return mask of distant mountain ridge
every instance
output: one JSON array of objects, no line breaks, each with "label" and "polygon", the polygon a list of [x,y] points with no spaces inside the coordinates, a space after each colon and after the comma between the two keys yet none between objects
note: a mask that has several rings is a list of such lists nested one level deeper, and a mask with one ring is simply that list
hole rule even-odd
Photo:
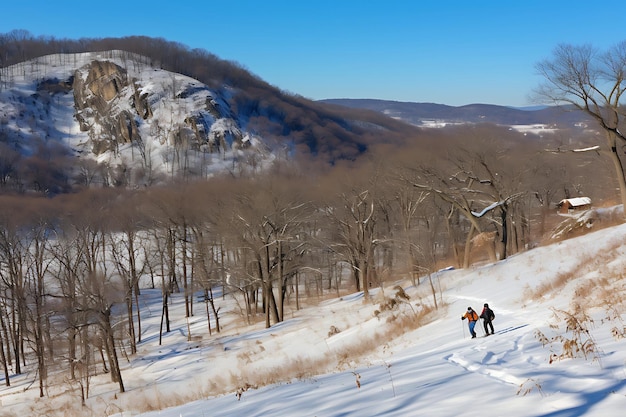
[{"label": "distant mountain ridge", "polygon": [[233,63],[222,60],[205,51],[189,49],[173,42],[145,37],[66,40],[38,38],[22,32],[0,35],[0,190],[36,190],[49,194],[67,192],[78,187],[96,185],[133,186],[159,184],[177,178],[207,177],[222,172],[253,173],[271,163],[278,154],[282,158],[301,158],[329,164],[339,161],[356,161],[371,148],[384,143],[398,145],[427,137],[422,127],[470,123],[489,123],[501,125],[548,125],[555,128],[565,128],[585,123],[587,119],[580,111],[565,111],[559,108],[521,109],[485,104],[475,104],[457,107],[431,103],[415,103],[370,99],[334,99],[315,101],[281,91]]},{"label": "distant mountain ridge", "polygon": [[[49,194],[65,193],[77,187],[97,185],[131,186],[159,184],[177,178],[207,177],[222,172],[253,172],[271,164],[277,154],[283,157],[309,156],[325,163],[343,159],[355,160],[373,144],[386,140],[393,141],[418,134],[419,129],[376,112],[327,105],[284,93],[245,73],[233,79],[223,78],[219,71],[198,72],[198,79],[187,75],[190,71],[175,72],[166,69],[153,58],[119,49],[96,52],[59,53],[44,55],[0,68],[0,190],[34,190]],[[199,60],[210,68],[211,59],[201,56]],[[380,140],[380,131],[385,131],[385,137]],[[217,66],[227,64],[217,60]]]},{"label": "distant mountain ridge", "polygon": [[553,125],[559,128],[566,128],[573,127],[580,122],[587,123],[591,120],[582,112],[573,108],[543,107],[516,108],[489,104],[473,104],[455,107],[447,105],[431,103],[406,102],[372,99],[344,99],[330,99],[320,100],[321,102],[353,108],[377,111],[395,119],[401,120],[416,126],[421,126],[433,121],[449,123],[491,123],[501,125],[533,125],[538,124]]},{"label": "distant mountain ridge", "polygon": [[[371,147],[383,142],[396,143],[421,135],[420,129],[377,112],[329,105],[286,92],[269,84],[234,62],[223,60],[205,50],[189,48],[176,42],[142,36],[76,40],[34,36],[27,31],[16,30],[0,35],[0,192],[37,189],[48,194],[69,191],[80,184],[131,185],[157,184],[176,178],[206,177],[213,173],[257,171],[279,154],[281,158],[300,158],[322,164],[331,164],[342,160],[355,161]],[[93,170],[103,171],[95,181],[91,179]]]}]

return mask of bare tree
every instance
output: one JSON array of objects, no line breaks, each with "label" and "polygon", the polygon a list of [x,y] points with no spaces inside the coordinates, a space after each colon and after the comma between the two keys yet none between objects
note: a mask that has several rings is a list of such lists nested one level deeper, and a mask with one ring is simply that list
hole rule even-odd
[{"label": "bare tree", "polygon": [[[27,320],[26,267],[25,263],[27,248],[23,239],[21,225],[16,219],[9,217],[1,219],[0,230],[0,278],[3,288],[7,326],[9,330],[7,338],[11,343],[11,352],[14,363],[14,369],[17,374],[22,373],[22,365],[25,361],[25,351],[24,347],[26,339]],[[13,209],[8,211],[5,205],[0,212],[7,213],[14,213]]]},{"label": "bare tree", "polygon": [[334,193],[324,200],[329,237],[329,244],[350,266],[357,291],[363,291],[365,298],[369,297],[369,288],[373,281],[375,272],[375,249],[381,244],[383,236],[379,231],[378,224],[382,215],[379,203],[381,196],[381,184],[382,178],[381,167],[364,166],[352,171],[339,170],[327,179],[335,184],[335,186],[326,185],[325,191]]},{"label": "bare tree", "polygon": [[[125,293],[120,282],[112,278],[107,266],[109,262],[107,258],[109,229],[108,216],[102,214],[109,211],[110,195],[106,190],[102,190],[84,192],[66,206],[67,216],[63,224],[63,231],[55,248],[56,258],[61,265],[56,273],[59,279],[60,289],[65,302],[64,306],[70,344],[70,361],[75,361],[75,365],[71,367],[72,377],[77,377],[74,373],[78,369],[80,387],[88,390],[90,355],[94,346],[100,350],[106,370],[110,371],[111,380],[119,384],[121,392],[125,392],[117,354],[117,345],[112,323],[111,309],[114,304],[123,301]],[[105,361],[103,349],[108,357],[108,367]],[[83,400],[87,393],[83,391]]]},{"label": "bare tree", "polygon": [[306,178],[296,177],[294,172],[279,167],[261,179],[241,180],[233,181],[230,198],[224,202],[230,209],[226,211],[220,231],[236,250],[232,250],[241,258],[242,265],[231,271],[231,281],[237,287],[249,293],[248,301],[253,303],[257,287],[262,290],[262,299],[267,327],[283,320],[285,304],[292,281],[301,263],[301,255],[305,247],[304,236],[300,233],[310,214],[311,206],[301,190],[306,188]]},{"label": "bare tree", "polygon": [[9,370],[10,366],[8,361],[7,354],[10,350],[9,349],[9,344],[8,339],[9,335],[4,316],[6,315],[6,310],[4,306],[4,302],[0,302],[0,360],[2,363],[4,373],[5,383],[6,386],[10,386],[10,377]]},{"label": "bare tree", "polygon": [[438,160],[436,164],[424,163],[412,172],[408,170],[403,174],[408,182],[420,190],[427,191],[449,205],[450,218],[456,213],[460,213],[466,221],[461,226],[469,226],[469,230],[463,233],[465,237],[465,246],[462,265],[466,267],[470,265],[473,239],[484,232],[499,238],[499,242],[494,242],[494,254],[498,253],[500,259],[506,258],[510,249],[518,247],[517,238],[523,239],[525,232],[521,228],[528,224],[527,219],[529,214],[524,211],[525,207],[519,204],[519,199],[534,187],[528,182],[526,165],[522,162],[525,155],[532,155],[532,146],[526,142],[521,142],[518,135],[492,126],[476,126],[457,131],[451,131],[451,136],[447,138],[450,148],[446,160]]},{"label": "bare tree", "polygon": [[213,295],[213,287],[216,285],[223,285],[222,272],[223,274],[223,266],[219,260],[218,254],[223,254],[223,249],[211,236],[210,230],[198,224],[191,226],[191,232],[193,237],[192,254],[192,262],[194,266],[194,270],[198,276],[195,281],[200,286],[204,292],[204,298],[209,334],[212,334],[211,322],[209,308],[210,306],[216,325],[216,331],[220,333],[219,314],[219,307],[216,306],[215,298]]},{"label": "bare tree", "polygon": [[[47,376],[47,358],[52,359],[53,353],[49,329],[49,311],[47,311],[46,280],[47,271],[50,260],[47,253],[48,239],[44,236],[51,230],[48,222],[42,217],[35,214],[39,219],[33,217],[29,234],[28,245],[30,250],[25,253],[27,260],[26,280],[28,297],[30,301],[27,306],[29,322],[28,332],[32,349],[36,355],[39,380],[39,396],[43,398],[45,383]],[[45,210],[41,210],[42,215]]]},{"label": "bare tree", "polygon": [[112,314],[112,307],[117,303],[122,302],[124,292],[123,288],[123,284],[108,277],[100,271],[93,274],[82,277],[80,284],[82,297],[81,302],[78,307],[79,311],[85,313],[90,319],[90,324],[95,324],[99,329],[108,358],[112,381],[118,383],[120,392],[125,392],[119,360],[117,352],[117,345],[113,327],[115,318]]},{"label": "bare tree", "polygon": [[[424,211],[425,201],[431,194],[427,191],[418,189],[414,187],[407,187],[404,182],[401,182],[393,188],[393,203],[395,204],[398,215],[399,222],[401,226],[400,233],[400,237],[397,243],[399,248],[404,248],[403,254],[406,260],[406,269],[414,285],[419,283],[420,270],[419,267],[418,256],[420,249],[415,230],[416,230],[420,219],[419,215]],[[399,179],[403,174],[397,174]]]},{"label": "bare tree", "polygon": [[159,334],[159,345],[161,345],[165,326],[165,332],[169,333],[171,331],[170,326],[169,307],[170,297],[173,286],[172,280],[176,277],[170,267],[171,263],[168,260],[169,247],[170,247],[171,234],[168,229],[164,229],[155,225],[149,232],[149,237],[153,244],[156,261],[156,266],[152,262],[148,262],[147,266],[151,272],[156,270],[156,274],[161,277],[160,285],[162,296],[161,320]]},{"label": "bare tree", "polygon": [[603,52],[589,45],[576,46],[567,44],[557,45],[551,58],[539,62],[535,67],[545,80],[534,92],[537,99],[559,105],[572,105],[593,118],[606,136],[606,144],[620,189],[622,203],[626,208],[626,181],[623,163],[621,159],[626,141],[624,131],[626,116],[623,107],[623,95],[626,88],[626,41],[623,41]]},{"label": "bare tree", "polygon": [[[146,260],[142,257],[145,252],[142,247],[142,231],[148,227],[148,222],[140,207],[142,200],[138,193],[125,193],[121,203],[116,205],[111,216],[117,226],[110,239],[111,254],[115,262],[115,267],[125,283],[126,293],[126,301],[128,324],[131,352],[136,353],[137,348],[136,344],[141,341],[141,313],[139,301],[140,291],[140,279],[146,270]],[[136,306],[136,319],[134,306]]]},{"label": "bare tree", "polygon": [[78,342],[81,329],[86,328],[86,318],[78,311],[78,285],[80,277],[86,274],[84,252],[85,248],[80,243],[77,233],[68,226],[57,231],[56,238],[50,245],[50,254],[53,258],[56,268],[51,268],[50,273],[57,283],[59,288],[60,305],[58,310],[64,324],[64,336],[67,340],[68,352],[67,358],[71,380],[76,380],[76,367],[80,358],[84,356],[79,350],[80,346]]},{"label": "bare tree", "polygon": [[465,252],[462,263],[463,267],[469,266],[469,257],[471,246],[471,240],[474,234],[483,233],[483,225],[479,218],[473,214],[474,210],[472,196],[475,191],[470,190],[469,194],[462,192],[465,190],[464,186],[459,186],[454,179],[447,171],[423,165],[415,169],[411,175],[403,178],[410,184],[420,190],[427,191],[449,205],[448,215],[448,219],[452,218],[456,213],[460,213],[469,223],[469,230],[465,234]]}]

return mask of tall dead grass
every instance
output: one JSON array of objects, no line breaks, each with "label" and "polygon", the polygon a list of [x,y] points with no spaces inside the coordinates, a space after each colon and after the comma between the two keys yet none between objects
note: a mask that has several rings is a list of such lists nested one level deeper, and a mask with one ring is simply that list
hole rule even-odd
[{"label": "tall dead grass", "polygon": [[[374,313],[375,317],[385,322],[385,326],[378,332],[363,334],[353,343],[337,348],[333,348],[327,345],[328,350],[324,355],[314,356],[301,356],[286,358],[277,365],[273,367],[260,370],[247,367],[242,367],[231,372],[228,385],[237,387],[236,394],[239,399],[248,389],[278,383],[283,383],[293,380],[305,380],[321,373],[346,370],[351,370],[365,356],[370,354],[377,349],[385,346],[392,340],[410,331],[418,328],[434,318],[434,308],[426,304],[419,303],[411,306],[409,297],[401,287],[395,287],[396,293],[390,298],[384,298],[380,300],[379,309]],[[247,365],[253,361],[243,353],[240,362]],[[330,326],[335,328],[333,335],[342,332],[337,326]]]},{"label": "tall dead grass", "polygon": [[[584,308],[579,305],[575,305],[571,311],[553,309],[554,315],[558,323],[551,326],[557,331],[557,334],[549,337],[539,330],[534,333],[543,346],[548,346],[551,350],[549,363],[565,359],[584,358],[585,360],[600,361],[600,353],[599,348],[595,340],[591,334],[590,329],[593,325],[594,321]],[[562,331],[560,327],[563,322],[565,327]]]},{"label": "tall dead grass", "polygon": [[[626,285],[625,274],[620,263],[612,264],[612,260],[621,254],[614,251],[621,247],[621,242],[616,242],[610,250],[603,252],[602,258],[595,258],[592,264],[586,266],[590,269],[595,268],[595,273],[593,278],[581,282],[576,286],[572,298],[572,306],[569,311],[553,309],[556,322],[550,325],[556,334],[550,337],[538,330],[535,334],[543,346],[547,346],[550,350],[550,363],[564,359],[582,358],[588,360],[601,362],[601,351],[591,332],[595,323],[589,311],[593,309],[604,311],[604,315],[601,319],[602,323],[612,323],[611,334],[617,340],[626,338],[626,324],[623,318],[626,313]],[[572,279],[570,278],[556,280],[557,285],[564,285]]]},{"label": "tall dead grass", "polygon": [[618,259],[623,256],[621,250],[623,243],[620,238],[610,242],[609,246],[605,247],[601,253],[587,253],[577,256],[577,262],[567,270],[559,271],[555,276],[540,283],[534,288],[527,289],[525,296],[536,301],[541,299],[564,288],[568,284],[572,281],[591,271],[594,272],[597,278],[586,283],[582,283],[576,288],[575,295],[577,299],[583,300],[587,303],[599,296],[598,290],[604,288],[600,283],[614,282],[622,276],[623,272],[620,267],[614,268],[610,267],[611,261]]},{"label": "tall dead grass", "polygon": [[[589,271],[602,271],[608,260],[613,258],[609,255],[604,254],[601,258],[594,254],[586,253],[576,258],[577,262],[568,269],[561,271],[554,276],[539,283],[533,288],[527,288],[525,296],[530,299],[536,301],[548,297],[553,294],[556,294],[568,284]],[[600,272],[599,276],[604,275]]]},{"label": "tall dead grass", "polygon": [[[550,326],[553,331],[550,335],[538,330],[534,333],[536,337],[550,352],[549,363],[566,359],[580,358],[600,362],[601,350],[592,334],[594,321],[588,312],[593,309],[600,309],[605,312],[601,322],[612,322],[611,333],[615,339],[626,339],[626,325],[623,318],[626,311],[626,288],[625,275],[622,264],[614,261],[623,258],[623,238],[617,238],[606,245],[600,253],[588,253],[578,258],[576,264],[566,271],[562,271],[554,277],[541,283],[525,294],[534,301],[557,292],[574,280],[584,275],[590,278],[578,281],[573,293],[570,311],[553,310],[555,321]],[[613,225],[609,221],[602,226]]]}]

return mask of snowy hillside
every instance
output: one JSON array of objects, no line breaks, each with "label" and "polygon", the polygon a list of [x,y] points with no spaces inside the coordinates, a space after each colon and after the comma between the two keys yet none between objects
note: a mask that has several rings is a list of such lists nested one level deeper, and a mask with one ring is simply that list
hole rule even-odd
[{"label": "snowy hillside", "polygon": [[[13,375],[12,386],[0,388],[3,415],[184,417],[189,416],[326,416],[480,416],[484,417],[571,416],[621,416],[626,405],[626,224],[528,251],[500,262],[461,270],[442,270],[431,277],[439,309],[434,309],[433,293],[426,276],[418,287],[402,280],[387,288],[374,290],[369,301],[360,292],[322,301],[320,305],[289,311],[290,319],[266,330],[262,322],[244,327],[236,299],[231,294],[220,299],[223,332],[209,335],[203,307],[196,305],[197,313],[189,323],[179,320],[159,347],[160,291],[143,291],[142,340],[137,355],[124,359],[123,371],[127,392],[120,395],[106,374],[92,379],[89,402],[82,408],[76,386],[65,380],[49,387],[49,398],[39,399],[33,385],[35,374]],[[479,312],[486,301],[495,310],[495,335],[486,337],[479,326],[477,339],[469,339],[466,321],[459,320],[469,305]],[[183,308],[182,293],[174,297],[172,308]]]},{"label": "snowy hillside", "polygon": [[[12,142],[10,146],[24,156],[34,153],[38,146],[58,143],[69,147],[74,155],[92,159],[109,168],[109,178],[115,169],[133,173],[132,183],[155,183],[161,178],[183,175],[206,176],[217,170],[232,169],[235,162],[241,163],[245,154],[254,154],[256,164],[271,157],[260,139],[246,132],[232,115],[225,99],[197,80],[154,67],[148,58],[121,51],[111,51],[99,53],[65,54],[49,55],[23,63],[0,69],[0,131]],[[105,178],[105,182],[113,182],[119,179]]]}]

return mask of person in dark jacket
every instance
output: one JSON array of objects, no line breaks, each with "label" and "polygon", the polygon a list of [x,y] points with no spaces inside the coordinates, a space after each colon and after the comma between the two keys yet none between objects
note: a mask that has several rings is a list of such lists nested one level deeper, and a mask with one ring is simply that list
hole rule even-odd
[{"label": "person in dark jacket", "polygon": [[[486,335],[493,335],[494,333],[494,329],[492,321],[495,319],[495,315],[493,311],[489,307],[488,303],[485,303],[482,311],[480,317],[483,321],[484,328]],[[490,329],[491,333],[489,331]]]},{"label": "person in dark jacket", "polygon": [[476,338],[475,325],[479,318],[477,313],[470,307],[468,307],[467,311],[461,318],[461,320],[465,320],[467,317],[468,321],[469,330],[472,336],[472,338]]}]

